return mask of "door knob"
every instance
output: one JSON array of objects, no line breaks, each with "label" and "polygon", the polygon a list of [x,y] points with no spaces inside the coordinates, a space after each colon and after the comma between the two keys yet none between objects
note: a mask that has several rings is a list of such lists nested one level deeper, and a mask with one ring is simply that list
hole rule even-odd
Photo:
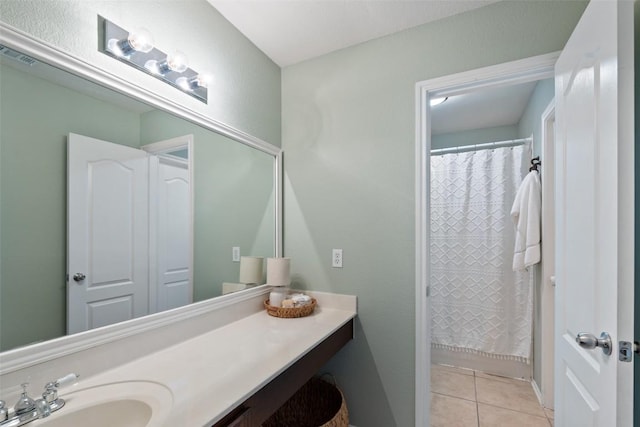
[{"label": "door knob", "polygon": [[610,335],[606,332],[602,332],[599,338],[592,334],[588,333],[579,333],[576,337],[576,341],[580,347],[587,349],[593,349],[597,347],[600,347],[605,355],[611,355],[612,351],[612,341]]},{"label": "door knob", "polygon": [[81,273],[75,273],[73,276],[73,280],[77,282],[80,282],[85,280],[86,276],[85,274]]}]

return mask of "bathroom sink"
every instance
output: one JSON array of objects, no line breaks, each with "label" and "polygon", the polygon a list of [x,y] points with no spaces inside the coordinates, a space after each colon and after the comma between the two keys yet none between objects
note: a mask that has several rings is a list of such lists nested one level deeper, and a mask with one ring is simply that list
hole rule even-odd
[{"label": "bathroom sink", "polygon": [[32,426],[53,427],[85,426],[98,427],[145,427],[162,426],[164,421],[170,413],[173,400],[171,392],[165,387],[157,383],[142,381],[131,381],[119,383],[112,383],[61,394],[66,403],[63,407],[46,418],[33,422]]}]

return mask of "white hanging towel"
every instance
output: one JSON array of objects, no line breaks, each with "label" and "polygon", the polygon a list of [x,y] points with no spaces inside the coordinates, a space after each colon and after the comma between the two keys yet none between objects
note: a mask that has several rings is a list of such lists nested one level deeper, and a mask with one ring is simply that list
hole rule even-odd
[{"label": "white hanging towel", "polygon": [[537,171],[531,171],[524,179],[516,195],[511,211],[511,216],[515,226],[515,244],[512,270],[516,271],[523,270],[539,262],[541,258],[540,240],[541,230],[541,188],[540,179]]}]

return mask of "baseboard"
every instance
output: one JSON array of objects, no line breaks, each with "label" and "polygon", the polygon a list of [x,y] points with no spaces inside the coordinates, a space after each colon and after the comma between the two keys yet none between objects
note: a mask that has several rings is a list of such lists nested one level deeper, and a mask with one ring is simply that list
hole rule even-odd
[{"label": "baseboard", "polygon": [[540,390],[535,380],[533,379],[532,378],[531,383],[532,387],[540,404],[540,405],[544,407],[543,402],[542,392]]}]

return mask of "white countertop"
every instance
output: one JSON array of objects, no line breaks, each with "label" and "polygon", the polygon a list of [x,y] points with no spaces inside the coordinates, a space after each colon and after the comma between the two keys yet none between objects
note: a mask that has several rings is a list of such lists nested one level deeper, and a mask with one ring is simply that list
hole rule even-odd
[{"label": "white countertop", "polygon": [[166,386],[173,396],[173,405],[169,417],[161,424],[167,426],[185,425],[192,426],[204,426],[217,422],[350,320],[356,316],[355,296],[352,304],[332,304],[328,299],[324,305],[318,294],[318,305],[312,315],[303,318],[285,319],[271,317],[264,311],[256,313],[193,338],[117,367],[87,378],[81,378],[76,386],[61,390],[60,394],[63,398],[66,393],[98,385],[120,382],[137,381],[155,382]]}]

